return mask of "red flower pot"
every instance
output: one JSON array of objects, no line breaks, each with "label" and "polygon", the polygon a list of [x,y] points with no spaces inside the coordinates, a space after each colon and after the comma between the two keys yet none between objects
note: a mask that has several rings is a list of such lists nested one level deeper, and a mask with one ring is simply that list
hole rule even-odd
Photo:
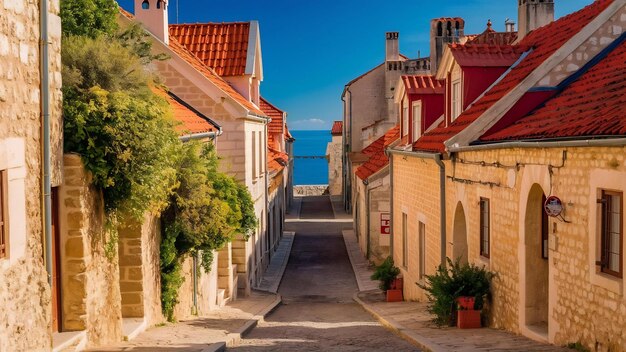
[{"label": "red flower pot", "polygon": [[481,328],[481,315],[479,310],[458,310],[457,313],[457,327],[460,329],[476,329]]},{"label": "red flower pot", "polygon": [[475,304],[475,297],[458,297],[456,301],[457,301],[459,311],[460,310],[474,310]]},{"label": "red flower pot", "polygon": [[386,296],[387,302],[399,302],[403,301],[403,291],[398,289],[391,289],[386,291]]},{"label": "red flower pot", "polygon": [[391,284],[391,289],[400,290],[404,289],[403,288],[403,279],[401,278],[396,278],[398,279],[394,279]]}]

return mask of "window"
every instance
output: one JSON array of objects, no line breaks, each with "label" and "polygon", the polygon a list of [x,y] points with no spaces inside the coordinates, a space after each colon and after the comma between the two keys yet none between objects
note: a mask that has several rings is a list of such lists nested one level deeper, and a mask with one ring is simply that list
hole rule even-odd
[{"label": "window", "polygon": [[480,255],[489,259],[490,255],[490,203],[489,199],[481,198],[480,201]]},{"label": "window", "polygon": [[7,178],[6,171],[0,171],[0,258],[8,258],[8,242],[9,238],[8,229],[8,218],[7,189],[6,184]]},{"label": "window", "polygon": [[406,268],[408,267],[407,258],[408,260],[408,225],[407,214],[403,213],[402,216],[402,235],[403,247],[402,262],[402,266]]},{"label": "window", "polygon": [[142,4],[142,9],[147,10],[149,9],[150,5],[148,0],[144,0]]},{"label": "window", "polygon": [[451,121],[454,121],[461,113],[461,84],[460,80],[453,82],[452,87],[452,112]]},{"label": "window", "polygon": [[257,178],[258,173],[257,164],[257,150],[256,133],[252,131],[252,159],[251,157],[252,167],[251,169],[252,173],[252,178],[253,180]]},{"label": "window", "polygon": [[157,9],[161,9],[162,8],[164,4],[162,0],[158,0],[157,3],[156,7]]},{"label": "window", "polygon": [[402,136],[406,136],[408,133],[409,113],[408,105],[405,99],[402,102]]},{"label": "window", "polygon": [[412,120],[412,141],[409,142],[415,142],[420,137],[421,133],[422,117],[421,119],[422,106],[421,101],[418,101],[413,103]]},{"label": "window", "polygon": [[420,258],[419,273],[419,278],[420,280],[424,279],[426,274],[425,270],[426,262],[425,257],[426,253],[425,236],[426,238],[425,229],[425,224],[421,222],[419,222],[419,254]]},{"label": "window", "polygon": [[600,262],[596,263],[600,266],[602,272],[614,276],[623,278],[623,193],[607,191],[602,191],[602,198],[598,201],[601,206]]}]

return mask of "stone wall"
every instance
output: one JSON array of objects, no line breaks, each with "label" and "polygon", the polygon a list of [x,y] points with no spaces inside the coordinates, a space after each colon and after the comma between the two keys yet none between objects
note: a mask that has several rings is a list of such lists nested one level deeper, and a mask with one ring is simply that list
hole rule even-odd
[{"label": "stone wall", "polygon": [[[555,148],[551,149],[516,149],[461,153],[456,163],[447,162],[449,176],[457,178],[447,182],[448,193],[447,197],[448,211],[459,202],[466,206],[468,231],[469,257],[472,262],[485,264],[499,275],[494,282],[493,326],[532,336],[533,332],[526,326],[526,308],[532,292],[536,274],[534,269],[527,270],[526,262],[530,260],[528,242],[527,204],[532,189],[541,189],[546,195],[558,195],[565,205],[564,221],[550,218],[549,285],[549,322],[548,337],[551,343],[560,344],[580,341],[592,350],[613,351],[626,349],[626,340],[622,332],[625,328],[626,306],[622,297],[626,285],[623,279],[615,279],[598,272],[596,250],[598,213],[596,201],[600,189],[626,191],[626,179],[625,148]],[[478,254],[478,234],[479,218],[475,204],[480,196],[491,198],[492,223],[491,258],[487,261]],[[448,232],[453,231],[453,219],[448,215]],[[480,185],[469,181],[489,182],[491,185]]]},{"label": "stone wall", "polygon": [[293,186],[294,195],[298,197],[311,196],[315,196],[328,195],[328,185],[309,185],[305,186]]},{"label": "stone wall", "polygon": [[[420,282],[419,271],[419,222],[425,223],[426,243],[425,274],[430,275],[435,273],[436,269],[440,264],[441,233],[440,218],[440,198],[439,189],[440,182],[439,167],[433,160],[407,156],[392,155],[393,161],[393,209],[392,228],[393,256],[395,263],[400,269],[405,282],[410,283]],[[426,295],[414,284],[406,284],[404,288],[404,297],[408,300],[426,301]],[[408,245],[407,265],[403,266],[403,253],[404,253],[402,228],[403,214],[406,214]]]},{"label": "stone wall", "polygon": [[[188,319],[197,316],[203,316],[209,313],[211,310],[216,308],[217,289],[217,276],[218,254],[214,252],[214,258],[210,272],[206,273],[202,267],[198,266],[195,272],[193,266],[194,260],[190,255],[183,260],[182,271],[184,281],[178,292],[178,299],[179,303],[175,306],[174,315],[175,319],[179,320]],[[194,305],[194,273],[196,276],[196,294],[196,305]]]},{"label": "stone wall", "polygon": [[83,330],[87,331],[88,346],[99,346],[121,340],[121,299],[120,299],[118,258],[115,249],[107,251],[107,247],[112,235],[105,232],[104,204],[102,194],[91,186],[91,177],[84,169],[80,156],[73,154],[69,154],[64,157],[64,169],[65,181],[59,190],[60,244],[62,283],[61,287],[62,307],[62,330],[67,331],[78,331]]},{"label": "stone wall", "polygon": [[[0,351],[48,350],[51,345],[51,296],[42,259],[43,252],[41,222],[41,142],[39,44],[39,14],[37,2],[6,0],[0,2],[0,102],[0,170],[6,170],[8,178],[8,201],[10,205],[9,236],[9,259],[0,259],[0,311]],[[52,179],[55,186],[61,184],[61,104],[60,43],[61,31],[58,0],[52,0],[50,10],[51,111]]]},{"label": "stone wall", "polygon": [[342,136],[332,136],[332,141],[328,144],[326,154],[328,159],[329,185],[329,191],[330,195],[338,195],[342,194],[343,167],[342,166]]}]

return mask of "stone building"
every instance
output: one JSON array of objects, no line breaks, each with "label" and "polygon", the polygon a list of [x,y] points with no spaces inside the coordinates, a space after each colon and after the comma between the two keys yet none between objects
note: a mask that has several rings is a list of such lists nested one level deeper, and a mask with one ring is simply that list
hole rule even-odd
[{"label": "stone building", "polygon": [[331,131],[331,141],[327,146],[326,154],[328,161],[328,170],[329,194],[332,196],[340,196],[342,193],[342,178],[343,174],[342,161],[342,147],[343,125],[343,121],[334,121]]},{"label": "stone building", "polygon": [[[46,2],[30,1],[4,1],[0,6],[0,85],[0,304],[0,351],[16,351],[50,349],[53,334],[59,330],[62,309],[58,293],[61,277],[55,260],[59,255],[57,199],[58,186],[62,183],[61,59],[60,55],[61,33],[61,21],[59,17],[59,0]],[[43,201],[52,207],[42,207]],[[42,16],[47,22],[41,22]],[[42,191],[51,186],[51,190]]]},{"label": "stone building", "polygon": [[[257,231],[247,241],[241,235],[219,253],[219,288],[224,290],[225,300],[234,299],[239,288],[241,294],[247,295],[252,287],[260,282],[261,277],[268,264],[270,253],[261,249],[268,248],[269,239],[267,231],[268,177],[267,161],[268,127],[269,118],[260,108],[259,88],[263,75],[259,29],[257,22],[179,25],[167,25],[167,6],[157,6],[156,2],[135,0],[135,17],[122,11],[121,24],[127,25],[136,19],[151,33],[154,53],[163,53],[169,56],[169,60],[154,65],[166,85],[175,94],[204,115],[209,116],[221,126],[224,132],[216,146],[222,160],[221,169],[246,185],[252,195],[259,224]],[[221,49],[216,51],[204,50],[212,45]]]},{"label": "stone building", "polygon": [[[513,45],[467,45],[464,49],[449,45],[437,75],[446,85],[445,117],[415,142],[410,150],[390,149],[392,170],[392,222],[394,258],[407,282],[420,282],[448,257],[484,266],[496,273],[488,315],[490,325],[558,345],[579,342],[593,351],[613,351],[626,349],[623,333],[626,307],[622,298],[624,289],[623,193],[626,188],[626,167],[624,163],[624,134],[626,123],[619,109],[623,106],[626,49],[623,32],[626,21],[626,0],[600,0],[577,12],[552,23],[554,1],[519,1],[520,20],[520,39]],[[456,117],[451,87],[456,66],[464,70],[458,51],[472,52],[483,61],[508,59],[507,65],[489,68],[502,73],[493,75],[491,83],[482,82],[485,90],[461,102],[461,111]],[[425,294],[415,285],[405,285],[405,298],[412,300],[426,300]],[[461,92],[473,91],[475,82],[461,79]],[[543,207],[547,205],[557,210],[550,218]]]}]

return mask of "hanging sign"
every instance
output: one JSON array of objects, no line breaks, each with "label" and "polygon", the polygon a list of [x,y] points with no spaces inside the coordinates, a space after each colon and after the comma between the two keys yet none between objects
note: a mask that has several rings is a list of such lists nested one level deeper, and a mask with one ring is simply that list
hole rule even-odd
[{"label": "hanging sign", "polygon": [[381,234],[389,235],[390,233],[390,214],[388,213],[381,213],[380,216]]},{"label": "hanging sign", "polygon": [[563,206],[562,202],[558,197],[554,196],[550,196],[546,201],[544,205],[544,209],[547,215],[551,217],[557,217],[561,215],[563,211]]}]

